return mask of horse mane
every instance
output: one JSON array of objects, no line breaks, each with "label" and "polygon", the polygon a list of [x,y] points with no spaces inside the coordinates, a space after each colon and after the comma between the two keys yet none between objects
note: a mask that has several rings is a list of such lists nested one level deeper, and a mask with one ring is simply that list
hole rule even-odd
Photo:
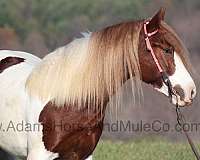
[{"label": "horse mane", "polygon": [[[78,103],[80,108],[84,103],[90,102],[90,107],[99,106],[103,106],[105,98],[111,98],[123,84],[128,77],[131,78],[133,95],[137,92],[137,93],[141,92],[140,69],[139,65],[138,52],[139,34],[142,27],[142,23],[138,21],[139,22],[129,22],[118,24],[90,34],[85,34],[83,38],[76,39],[67,45],[56,50],[45,57],[42,61],[33,71],[28,78],[26,84],[26,88],[31,97],[36,97],[46,103],[52,99],[57,106],[63,106],[66,104],[71,104]],[[121,94],[116,94],[118,95],[117,99],[120,99]]]}]

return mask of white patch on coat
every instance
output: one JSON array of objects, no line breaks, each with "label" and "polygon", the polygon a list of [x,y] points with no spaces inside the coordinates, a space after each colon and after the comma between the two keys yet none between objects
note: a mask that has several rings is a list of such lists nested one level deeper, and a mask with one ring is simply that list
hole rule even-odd
[{"label": "white patch on coat", "polygon": [[32,70],[40,61],[40,59],[30,54],[23,52],[3,50],[4,51],[0,51],[0,60],[1,60],[7,57],[20,57],[25,59],[25,61],[15,65],[11,66],[3,71],[0,75],[0,98],[1,96],[0,111],[1,114],[0,119],[1,124],[2,122],[2,127],[0,133],[0,146],[11,153],[16,156],[27,156],[27,133],[24,131],[17,131],[12,128],[13,124],[16,130],[16,125],[26,121],[26,104],[25,83],[27,78]]},{"label": "white patch on coat", "polygon": [[[191,103],[193,98],[196,96],[196,87],[194,82],[191,76],[187,70],[181,59],[177,53],[175,51],[174,55],[175,67],[175,73],[173,75],[169,76],[169,78],[172,84],[172,87],[175,87],[176,85],[180,85],[184,92],[185,96],[184,101],[182,101],[180,100],[180,96],[178,96],[178,103],[180,106],[184,106],[187,103]],[[162,93],[168,96],[168,89],[166,85],[164,83],[163,86],[159,89],[157,88],[155,89]],[[176,100],[177,101],[175,96],[173,96],[172,100],[173,104],[176,104]]]},{"label": "white patch on coat", "polygon": [[25,59],[25,63],[26,62],[30,65],[34,65],[41,61],[41,59],[29,53],[24,52],[20,51],[3,50],[2,50],[0,52],[0,60],[1,60],[7,57],[20,57]]},{"label": "white patch on coat", "polygon": [[[40,113],[47,102],[42,102],[38,99],[33,98],[28,96],[26,92],[25,85],[27,78],[30,74],[35,66],[39,64],[41,61],[40,59],[30,54],[24,52],[12,51],[5,50],[0,52],[0,60],[1,60],[7,57],[17,57],[24,58],[25,61],[15,65],[11,66],[5,70],[0,75],[0,98],[1,96],[0,110],[1,114],[0,119],[1,124],[0,125],[4,128],[0,128],[0,137],[1,137],[0,144],[1,148],[8,151],[12,154],[17,157],[27,157],[28,160],[51,160],[56,158],[59,156],[57,153],[53,153],[46,150],[44,143],[42,139],[43,135],[42,130],[42,126],[38,121]],[[11,121],[14,125],[15,128],[17,124],[23,123],[27,123],[32,125],[35,124],[40,124],[39,130],[35,130],[26,132],[25,130],[21,131],[15,131],[11,128],[4,132],[1,129],[6,129]],[[90,156],[87,160],[91,160]]]},{"label": "white patch on coat", "polygon": [[89,156],[86,160],[92,160],[92,156],[93,155]]}]

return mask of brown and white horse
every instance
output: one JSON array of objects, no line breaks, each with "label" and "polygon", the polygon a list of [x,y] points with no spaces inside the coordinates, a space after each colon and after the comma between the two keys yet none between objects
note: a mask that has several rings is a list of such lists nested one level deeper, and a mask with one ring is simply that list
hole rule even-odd
[{"label": "brown and white horse", "polygon": [[[98,142],[103,130],[103,123],[106,107],[109,100],[122,86],[127,80],[131,80],[133,93],[141,93],[141,81],[151,85],[160,92],[168,96],[168,89],[163,80],[154,60],[145,43],[144,20],[126,22],[108,27],[102,30],[92,33],[87,34],[82,38],[73,41],[69,44],[56,50],[45,57],[42,61],[38,60],[32,65],[30,62],[32,58],[21,55],[2,57],[0,64],[0,82],[1,86],[0,93],[1,97],[0,112],[2,113],[0,121],[4,122],[2,126],[9,124],[5,132],[0,132],[0,136],[3,137],[0,141],[0,146],[10,152],[21,157],[27,157],[28,160],[51,160],[55,159],[70,160],[78,160],[91,159],[90,155],[92,154]],[[150,21],[146,28],[149,33],[158,31],[150,37],[150,43],[162,69],[167,73],[174,89],[178,95],[178,104],[182,106],[190,105],[196,94],[196,87],[189,73],[190,65],[187,61],[187,51],[179,38],[172,28],[164,22],[164,11],[162,8]],[[15,130],[18,123],[26,123],[24,130],[19,133]],[[33,125],[41,123],[42,129],[34,130]],[[175,97],[172,97],[174,105],[176,102]],[[11,50],[9,54],[13,54]]]}]

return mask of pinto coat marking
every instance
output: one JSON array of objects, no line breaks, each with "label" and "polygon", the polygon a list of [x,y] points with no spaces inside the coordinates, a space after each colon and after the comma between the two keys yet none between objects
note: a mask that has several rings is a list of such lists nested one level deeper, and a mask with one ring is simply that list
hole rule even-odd
[{"label": "pinto coat marking", "polygon": [[25,83],[28,76],[31,72],[35,65],[41,61],[40,59],[30,54],[23,52],[18,51],[0,50],[0,60],[1,60],[0,64],[1,68],[0,81],[0,88],[1,86],[0,93],[1,100],[0,107],[0,114],[1,112],[0,120],[2,124],[2,129],[6,130],[4,133],[1,129],[0,136],[1,137],[0,144],[1,148],[5,149],[17,157],[23,157],[27,156],[27,133],[24,131],[14,131],[14,128],[8,128],[11,121],[14,125],[15,129],[17,124],[21,123],[26,121],[26,102],[27,98],[25,92]]},{"label": "pinto coat marking", "polygon": [[[35,58],[25,58],[25,62],[10,67],[0,75],[0,81],[1,85],[0,94],[2,100],[0,104],[0,112],[5,113],[0,116],[0,121],[9,122],[9,118],[16,120],[16,122],[23,120],[28,123],[33,124],[41,122],[43,127],[40,131],[25,132],[21,134],[18,132],[0,132],[1,137],[0,146],[16,155],[27,156],[27,160],[51,160],[55,158],[79,160],[86,158],[92,153],[99,139],[102,132],[105,107],[110,98],[117,92],[126,81],[130,79],[132,83],[132,91],[137,93],[141,91],[141,80],[147,83],[155,84],[160,92],[164,93],[162,89],[163,85],[160,75],[151,56],[146,48],[142,47],[145,39],[142,28],[144,21],[131,21],[108,27],[100,31],[95,32],[85,37],[75,40],[66,46],[56,50],[44,58],[43,61],[38,60],[34,61]],[[186,53],[183,46],[175,35],[163,21],[164,10],[160,10],[151,20],[148,27],[150,29],[158,28],[158,34],[152,37],[151,42],[154,50],[164,68],[173,80],[172,87],[180,85],[184,92],[184,101],[181,101],[185,104],[187,99],[193,99],[195,95],[195,85],[186,68],[185,58],[182,56]],[[53,123],[60,125],[61,121],[75,127],[71,128],[65,132],[60,128],[51,129]],[[179,79],[181,74],[175,74],[178,69],[185,72],[187,82]],[[0,54],[0,60],[10,56],[11,51],[4,55]],[[172,48],[169,53],[165,54],[164,52],[166,48]],[[118,96],[115,100],[120,100],[120,94],[115,94]],[[22,57],[31,57],[24,53]],[[180,92],[183,98],[182,90],[176,88]],[[17,51],[17,57],[21,57]]]},{"label": "pinto coat marking", "polygon": [[50,101],[44,108],[41,113],[39,119],[43,126],[43,139],[45,147],[47,150],[55,153],[59,153],[59,158],[66,160],[84,160],[90,155],[91,155],[97,144],[100,138],[103,128],[103,124],[104,114],[99,110],[95,110],[88,112],[87,107],[83,108],[79,110],[74,109],[75,106],[67,105],[60,107],[57,106]]},{"label": "pinto coat marking", "polygon": [[24,62],[25,59],[24,58],[16,57],[7,57],[3,59],[0,61],[0,73],[1,73],[6,69],[14,65],[16,65],[20,63]]}]

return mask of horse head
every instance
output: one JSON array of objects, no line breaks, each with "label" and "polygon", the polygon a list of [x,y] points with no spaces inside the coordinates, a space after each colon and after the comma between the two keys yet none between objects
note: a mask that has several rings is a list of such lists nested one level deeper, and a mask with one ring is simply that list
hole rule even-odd
[{"label": "horse head", "polygon": [[[148,23],[146,27],[148,33],[156,33],[149,37],[150,44],[161,68],[168,76],[171,82],[172,88],[177,93],[178,97],[178,105],[183,106],[190,105],[196,94],[196,87],[194,82],[190,74],[190,65],[188,59],[186,55],[187,51],[184,46],[180,39],[177,35],[164,21],[165,10],[162,7],[158,12]],[[151,52],[146,45],[145,40],[146,37],[144,29],[141,29],[140,36],[138,53],[142,80],[147,83],[152,85],[158,91],[169,97],[168,88],[163,81],[162,76],[155,61],[152,56]],[[172,102],[175,104],[177,100],[176,96],[172,96]]]}]

